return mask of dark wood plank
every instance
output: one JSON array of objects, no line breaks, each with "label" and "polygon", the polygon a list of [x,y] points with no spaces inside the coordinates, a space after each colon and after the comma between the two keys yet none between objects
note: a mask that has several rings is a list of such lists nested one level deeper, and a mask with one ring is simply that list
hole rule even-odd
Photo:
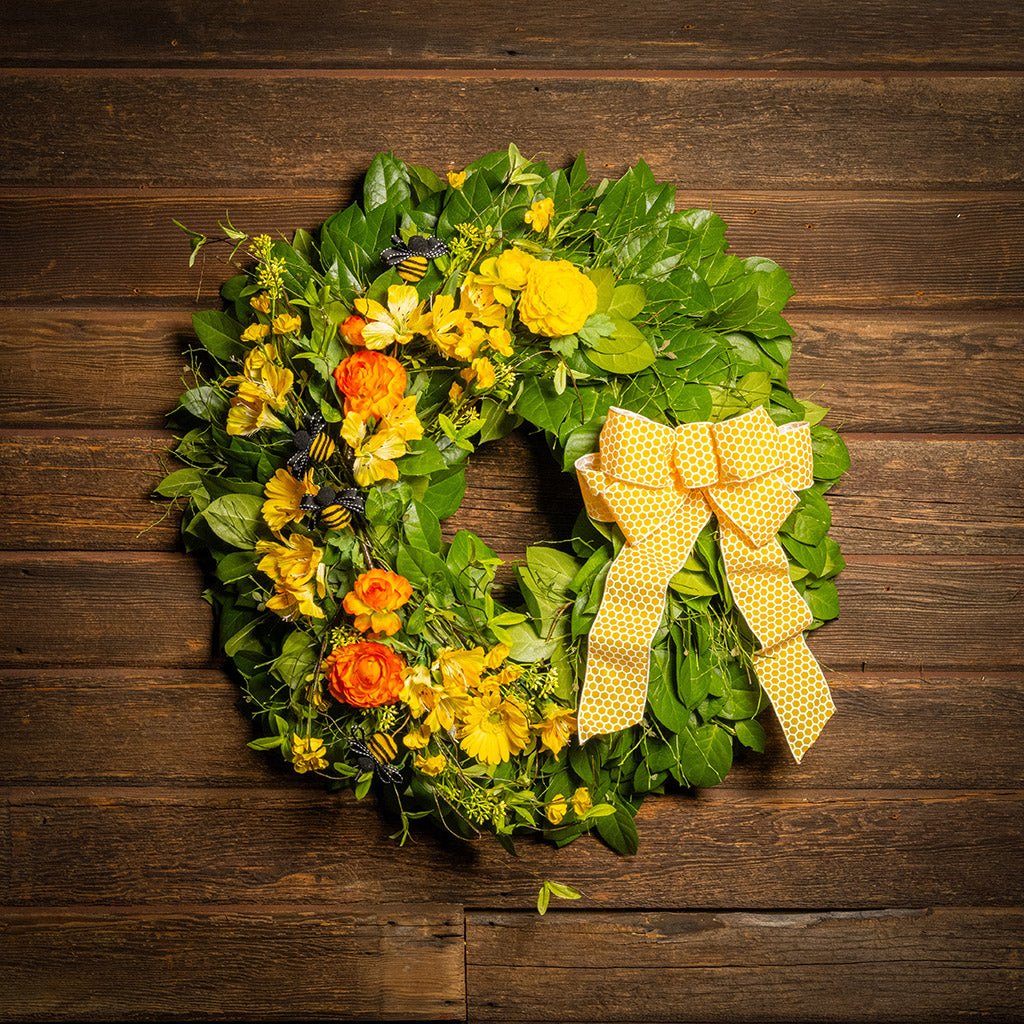
[{"label": "dark wood plank", "polygon": [[[712,206],[731,226],[729,237],[736,255],[771,257],[790,272],[797,294],[793,307],[863,308],[875,312],[882,308],[954,309],[1003,308],[1024,306],[1024,206],[1017,195],[994,192],[861,194],[846,192],[732,192],[714,185],[702,190],[688,188],[677,196],[679,208]],[[260,195],[227,189],[208,193],[116,192],[29,194],[9,190],[0,196],[0,237],[8,257],[0,268],[0,302],[17,305],[159,305],[195,303],[198,309],[218,304],[221,281],[237,272],[211,256],[189,270],[185,238],[172,222],[175,218],[195,229],[214,234],[226,211],[241,229],[290,236],[298,227],[312,228],[350,200],[350,190],[312,194]]]},{"label": "dark wood plank", "polygon": [[[977,314],[964,311],[951,315],[856,313],[800,310],[789,316],[796,332],[790,382],[796,393],[833,408],[831,420],[845,431],[908,431],[1011,432],[1024,430],[1024,320],[1018,312]],[[188,316],[190,301],[177,310],[63,309],[51,307],[9,307],[0,323],[0,384],[6,399],[0,411],[0,427],[159,429],[180,392],[186,369],[183,351],[195,341]]]},{"label": "dark wood plank", "polygon": [[[13,667],[40,667],[58,661],[69,666],[204,667],[210,664],[210,614],[199,596],[202,588],[200,569],[185,555],[155,553],[0,552],[0,603],[8,612],[6,629],[0,639],[0,656]],[[926,669],[1013,670],[1024,666],[1024,638],[1019,629],[1019,611],[1014,597],[1024,588],[1024,564],[1019,560],[984,558],[854,556],[839,580],[842,617],[809,637],[810,646],[826,670],[922,672]]]},{"label": "dark wood plank", "polygon": [[[378,71],[262,74],[207,71],[36,72],[11,70],[0,75],[0,106],[8,132],[19,141],[0,166],[0,183],[11,185],[194,187],[199,180],[211,188],[345,185],[380,151],[395,148],[413,163],[443,167],[473,159],[514,139],[525,154],[544,154],[558,165],[571,161],[585,142],[592,168],[599,174],[618,174],[644,156],[657,177],[697,187],[744,189],[1004,187],[1021,184],[1024,79],[1016,75],[995,77],[625,77],[590,74],[584,77],[483,75],[391,76]],[[368,111],[339,129],[339,111]]]},{"label": "dark wood plank", "polygon": [[463,908],[448,904],[326,905],[313,908],[267,905],[215,909],[183,907],[164,913],[132,909],[0,909],[0,962],[8,986],[0,1013],[1,1020],[220,1020],[227,1019],[462,1020],[465,1015]]},{"label": "dark wood plank", "polygon": [[399,848],[386,838],[397,826],[379,815],[370,801],[356,802],[350,796],[252,787],[238,790],[9,789],[11,870],[5,896],[9,905],[293,901],[318,905],[328,901],[399,902],[410,897],[483,908],[531,908],[543,879],[568,880],[587,896],[581,907],[687,909],[841,909],[946,905],[1016,906],[1024,897],[1024,794],[1018,792],[945,792],[775,790],[766,793],[719,789],[649,800],[639,812],[640,854],[621,859],[594,839],[583,839],[562,850],[523,840],[521,858],[510,857],[493,840],[467,846],[421,831],[415,842]]},{"label": "dark wood plank", "polygon": [[1024,911],[960,908],[916,911],[896,910],[825,914],[627,913],[552,912],[544,919],[524,913],[471,912],[467,917],[467,988],[470,1020],[631,1021],[911,1021],[1022,1017],[1020,989],[1024,976],[1020,947],[1024,937]]},{"label": "dark wood plank", "polygon": [[[275,754],[260,754],[244,747],[254,734],[236,684],[227,675],[212,671],[79,670],[46,668],[0,671],[0,718],[5,724],[5,743],[0,746],[0,784],[67,786],[130,785],[309,787]],[[801,765],[794,764],[772,712],[761,715],[769,734],[766,754],[742,757],[722,786],[734,789],[939,789],[954,790],[1024,788],[1024,764],[1018,754],[1024,742],[1024,679],[1018,674],[871,678],[845,672],[829,679],[838,711]],[[955,722],[956,756],[949,756],[951,722]],[[140,738],[144,736],[145,757],[140,757]]]},{"label": "dark wood plank", "polygon": [[[905,554],[1024,555],[1024,440],[1017,438],[937,437],[874,438],[851,434],[846,439],[851,452],[851,471],[829,497],[833,510],[833,536],[849,554]],[[168,453],[174,442],[170,435],[97,431],[78,437],[57,433],[0,431],[0,517],[4,524],[0,545],[9,549],[128,550],[177,550],[178,516],[169,504],[149,499],[154,485],[175,464]],[[519,550],[531,536],[568,535],[581,505],[573,476],[562,475],[539,439],[516,434],[482,448],[469,465],[467,497],[448,525],[449,534],[462,527],[480,533],[506,551]]]},{"label": "dark wood plank", "polygon": [[564,3],[545,10],[542,18],[531,18],[505,4],[485,0],[468,6],[445,0],[399,8],[373,8],[346,0],[325,6],[310,0],[296,0],[285,9],[272,0],[253,0],[243,5],[195,0],[145,0],[133,3],[129,19],[98,0],[38,0],[11,6],[0,19],[0,62],[9,65],[56,65],[290,67],[539,69],[689,70],[698,69],[949,69],[982,70],[1024,67],[1019,41],[1024,34],[1024,19],[1015,5],[982,0],[968,10],[947,0],[913,0],[895,5],[864,0],[850,4],[831,0],[740,0],[721,10],[687,0],[644,4],[641,28],[621,19],[619,8],[607,3]]}]

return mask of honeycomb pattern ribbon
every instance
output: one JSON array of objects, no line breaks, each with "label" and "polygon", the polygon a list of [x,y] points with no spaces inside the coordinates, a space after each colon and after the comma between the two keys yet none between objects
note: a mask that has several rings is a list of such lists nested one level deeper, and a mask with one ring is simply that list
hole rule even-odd
[{"label": "honeycomb pattern ribbon", "polygon": [[580,740],[622,729],[641,721],[646,701],[651,642],[663,615],[667,583],[686,561],[697,538],[713,514],[717,517],[721,548],[732,597],[763,648],[753,656],[756,673],[775,710],[795,759],[799,762],[834,710],[828,685],[802,634],[814,616],[791,582],[787,558],[776,536],[780,526],[798,502],[795,492],[813,484],[810,428],[806,422],[777,427],[762,406],[721,423],[692,423],[673,429],[626,410],[612,408],[600,435],[598,453],[581,457],[575,465],[588,514],[595,519],[617,522],[627,542],[610,569],[598,614],[589,635],[587,668],[579,711]]}]

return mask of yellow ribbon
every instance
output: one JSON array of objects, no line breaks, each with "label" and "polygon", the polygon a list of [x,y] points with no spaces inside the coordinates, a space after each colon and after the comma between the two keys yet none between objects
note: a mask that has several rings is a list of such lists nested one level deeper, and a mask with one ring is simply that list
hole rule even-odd
[{"label": "yellow ribbon", "polygon": [[578,716],[580,741],[640,722],[646,702],[651,642],[663,615],[667,583],[686,561],[697,538],[712,514],[716,515],[727,579],[734,601],[763,648],[753,656],[756,673],[775,710],[795,759],[799,762],[834,711],[828,685],[802,634],[814,617],[790,580],[787,557],[775,535],[798,501],[795,492],[813,484],[811,437],[807,422],[777,427],[762,406],[723,422],[689,424],[672,429],[632,412],[612,407],[599,438],[599,453],[581,457],[575,465],[588,514],[595,519],[617,522],[627,542],[610,569],[598,614],[588,637],[587,668]]}]

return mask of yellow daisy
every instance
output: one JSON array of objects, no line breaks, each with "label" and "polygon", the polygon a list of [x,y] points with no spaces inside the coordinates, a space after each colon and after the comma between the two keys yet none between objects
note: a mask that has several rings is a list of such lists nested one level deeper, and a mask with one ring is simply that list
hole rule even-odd
[{"label": "yellow daisy", "polygon": [[525,749],[529,733],[529,726],[522,708],[514,698],[503,699],[496,689],[468,702],[462,713],[462,725],[457,734],[462,748],[468,755],[486,764],[497,765]]}]

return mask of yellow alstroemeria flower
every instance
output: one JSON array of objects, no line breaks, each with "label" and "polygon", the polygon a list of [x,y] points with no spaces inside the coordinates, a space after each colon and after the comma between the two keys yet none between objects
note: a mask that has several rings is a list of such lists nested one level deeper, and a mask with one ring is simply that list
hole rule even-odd
[{"label": "yellow alstroemeria flower", "polygon": [[554,211],[554,204],[552,198],[544,198],[533,203],[524,218],[526,223],[536,232],[542,232],[547,229]]},{"label": "yellow alstroemeria flower", "polygon": [[248,354],[243,365],[243,374],[231,376],[225,379],[225,384],[239,384],[239,397],[249,402],[259,400],[277,410],[283,410],[287,404],[288,395],[295,380],[291,370],[279,365],[277,349],[274,344],[268,343],[253,348]]},{"label": "yellow alstroemeria flower", "polygon": [[560,752],[577,729],[577,720],[572,710],[552,704],[545,709],[543,721],[533,727],[539,734],[542,745],[549,750],[557,757]]},{"label": "yellow alstroemeria flower", "polygon": [[513,355],[512,338],[510,332],[503,326],[491,328],[488,332],[487,339],[489,347],[503,356],[510,359]]},{"label": "yellow alstroemeria flower", "polygon": [[444,755],[440,753],[436,755],[430,756],[417,755],[414,759],[413,763],[415,768],[423,774],[432,777],[439,775],[447,767],[447,760]]},{"label": "yellow alstroemeria flower", "polygon": [[314,579],[299,583],[283,580],[274,581],[275,594],[266,604],[266,608],[276,612],[284,621],[290,621],[298,615],[303,615],[313,618],[324,618],[324,612],[316,603],[316,596],[322,598],[326,595],[325,566],[319,566]]},{"label": "yellow alstroemeria flower", "polygon": [[450,295],[440,295],[435,297],[431,311],[426,316],[426,336],[446,355],[454,344],[452,337],[466,321],[466,310],[454,308],[454,297]]},{"label": "yellow alstroemeria flower", "polygon": [[328,766],[325,744],[322,738],[316,737],[305,738],[293,733],[291,741],[292,755],[292,761],[295,772],[303,774],[311,770],[322,770]]},{"label": "yellow alstroemeria flower", "polygon": [[381,419],[380,428],[398,437],[406,442],[421,439],[423,435],[423,427],[416,414],[416,406],[418,399],[418,395],[410,395],[401,399],[394,408]]},{"label": "yellow alstroemeria flower", "polygon": [[301,614],[316,618],[324,618],[324,613],[316,604],[316,597],[324,598],[326,591],[326,566],[322,563],[323,551],[308,538],[300,534],[293,534],[281,541],[258,541],[255,552],[263,556],[257,566],[258,570],[267,574],[274,581],[275,593],[265,606],[287,620]]},{"label": "yellow alstroemeria flower", "polygon": [[393,285],[388,288],[387,309],[377,301],[361,297],[355,300],[354,305],[357,312],[367,320],[362,332],[365,348],[372,350],[381,350],[394,343],[407,344],[415,334],[424,332],[428,324],[428,319],[425,315],[415,287],[408,285]]},{"label": "yellow alstroemeria flower", "polygon": [[492,670],[498,668],[510,654],[510,648],[507,644],[499,642],[487,652],[485,660],[485,668]]},{"label": "yellow alstroemeria flower", "polygon": [[302,500],[307,494],[316,494],[318,489],[312,482],[312,469],[310,468],[302,479],[298,479],[287,468],[278,469],[265,486],[265,494],[267,498],[262,507],[263,518],[272,531],[279,534],[289,522],[297,522],[305,516],[306,512],[299,507]]},{"label": "yellow alstroemeria flower", "polygon": [[466,316],[485,328],[504,326],[507,313],[505,306],[498,301],[493,285],[482,279],[479,274],[470,273],[466,274],[460,293],[460,308],[464,311]]},{"label": "yellow alstroemeria flower", "polygon": [[248,436],[263,428],[281,428],[283,425],[281,421],[270,409],[266,401],[251,389],[245,391],[243,386],[231,401],[226,423],[226,431],[231,436]]},{"label": "yellow alstroemeria flower", "polygon": [[485,666],[485,659],[483,647],[476,647],[471,650],[448,648],[442,649],[438,654],[433,666],[434,670],[440,673],[445,687],[449,692],[461,695],[465,695],[470,687],[478,685]]},{"label": "yellow alstroemeria flower", "polygon": [[383,479],[398,480],[398,470],[394,460],[407,453],[408,449],[405,441],[396,433],[384,429],[367,438],[366,421],[361,419],[357,412],[346,415],[341,431],[341,436],[354,451],[353,475],[358,485],[366,487]]},{"label": "yellow alstroemeria flower", "polygon": [[495,765],[508,760],[512,755],[520,753],[525,748],[529,733],[529,726],[521,705],[513,698],[502,699],[498,691],[494,690],[469,701],[461,713],[462,725],[457,733],[462,749],[470,756],[484,763]]}]

